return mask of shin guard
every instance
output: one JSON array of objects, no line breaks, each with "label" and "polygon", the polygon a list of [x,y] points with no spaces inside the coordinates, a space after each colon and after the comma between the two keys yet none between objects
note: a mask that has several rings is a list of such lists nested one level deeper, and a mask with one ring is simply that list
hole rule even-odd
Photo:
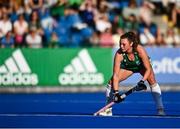
[{"label": "shin guard", "polygon": [[156,84],[151,85],[151,92],[153,97],[156,104],[157,109],[163,109],[164,108],[162,100],[161,91],[160,87],[158,83],[154,83]]},{"label": "shin guard", "polygon": [[109,83],[106,88],[106,104],[108,104],[113,101],[113,89],[111,85]]}]

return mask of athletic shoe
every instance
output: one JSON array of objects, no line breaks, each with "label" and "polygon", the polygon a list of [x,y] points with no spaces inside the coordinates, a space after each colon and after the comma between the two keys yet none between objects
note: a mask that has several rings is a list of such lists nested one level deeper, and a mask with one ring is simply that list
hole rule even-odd
[{"label": "athletic shoe", "polygon": [[157,116],[158,115],[161,116],[165,116],[166,115],[164,109],[162,108],[157,110],[158,112]]},{"label": "athletic shoe", "polygon": [[112,116],[112,108],[109,108],[104,111],[98,114],[101,116]]}]

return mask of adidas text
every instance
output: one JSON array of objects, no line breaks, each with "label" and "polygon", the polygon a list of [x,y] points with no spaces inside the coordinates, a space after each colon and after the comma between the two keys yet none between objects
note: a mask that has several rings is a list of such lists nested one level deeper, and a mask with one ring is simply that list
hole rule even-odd
[{"label": "adidas text", "polygon": [[23,73],[7,73],[5,74],[0,74],[0,85],[37,85],[38,83],[38,79],[36,74],[30,73],[32,74],[26,73],[21,74]]},{"label": "adidas text", "polygon": [[103,74],[99,73],[63,73],[59,75],[59,80],[60,84],[65,85],[74,85],[78,84],[83,85],[99,85],[103,83],[104,81],[104,79]]}]

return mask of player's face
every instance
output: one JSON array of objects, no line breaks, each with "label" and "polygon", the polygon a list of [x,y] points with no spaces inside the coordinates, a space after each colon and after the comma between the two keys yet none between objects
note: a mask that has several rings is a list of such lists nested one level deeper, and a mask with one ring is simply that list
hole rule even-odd
[{"label": "player's face", "polygon": [[127,38],[123,38],[125,39],[121,39],[120,42],[120,47],[122,51],[122,52],[126,52],[132,48],[132,46],[128,40]]}]

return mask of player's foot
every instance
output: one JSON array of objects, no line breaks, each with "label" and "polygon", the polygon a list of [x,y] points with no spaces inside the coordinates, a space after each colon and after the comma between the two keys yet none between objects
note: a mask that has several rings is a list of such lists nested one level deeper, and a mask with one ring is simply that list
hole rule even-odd
[{"label": "player's foot", "polygon": [[157,115],[161,116],[165,116],[166,115],[164,109],[162,108],[160,109],[158,109],[158,114]]},{"label": "player's foot", "polygon": [[104,111],[98,114],[101,116],[112,116],[112,108],[109,108]]}]

